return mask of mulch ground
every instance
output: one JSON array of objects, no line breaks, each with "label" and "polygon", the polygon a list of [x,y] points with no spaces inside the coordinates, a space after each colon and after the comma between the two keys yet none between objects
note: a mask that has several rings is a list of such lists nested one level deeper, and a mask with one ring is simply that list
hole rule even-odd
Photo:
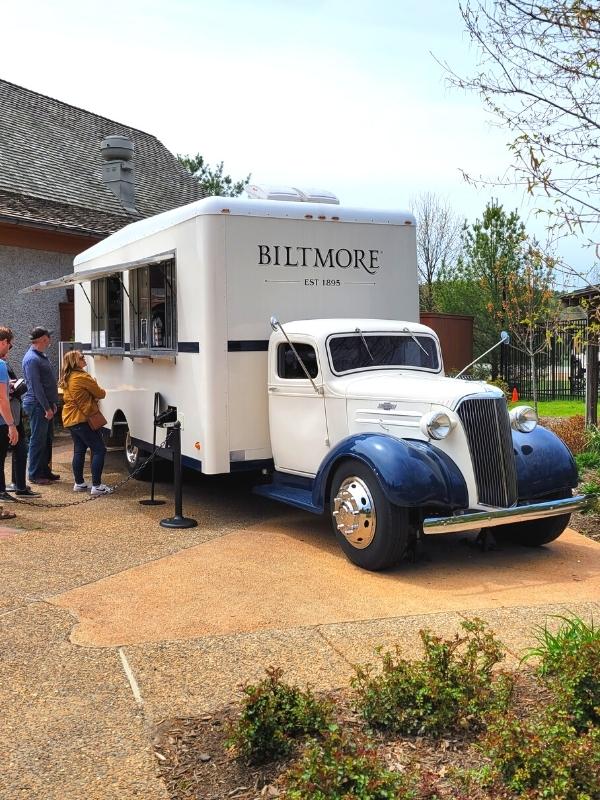
[{"label": "mulch ground", "polygon": [[[247,763],[226,746],[230,728],[239,712],[239,707],[233,704],[216,713],[199,717],[165,720],[157,727],[154,739],[155,754],[160,772],[172,800],[260,800],[264,798],[284,798],[283,777],[294,758],[258,766]],[[422,737],[387,737],[380,734],[373,739],[379,755],[390,769],[410,772],[416,765],[423,780],[423,798],[434,797],[443,800],[490,800],[494,797],[471,783],[466,791],[457,776],[464,771],[482,766],[486,761],[478,748],[476,737],[462,734],[433,739]],[[545,700],[544,693],[527,670],[518,674],[515,696],[517,711],[524,715]],[[337,692],[328,696],[335,701],[338,722],[346,729],[362,731],[363,727],[348,694]],[[589,538],[600,541],[600,516],[597,511],[572,515],[570,527]]]},{"label": "mulch ground", "polygon": [[[217,713],[196,718],[181,718],[163,721],[157,728],[153,743],[159,770],[172,800],[223,800],[230,797],[239,800],[261,800],[265,798],[285,798],[284,774],[300,753],[289,759],[258,766],[247,763],[226,746],[228,732],[240,709],[232,705]],[[476,734],[453,733],[439,738],[372,735],[372,743],[388,769],[410,773],[416,768],[422,781],[422,799],[436,797],[440,800],[490,800],[497,797],[470,783],[467,790],[458,776],[468,770],[483,766],[487,761],[478,748]],[[514,703],[519,714],[526,715],[548,699],[546,691],[540,687],[529,670],[523,669],[517,676]],[[354,709],[351,694],[339,691],[326,695],[335,702],[336,720],[346,731],[360,735],[365,732],[362,721]]]}]

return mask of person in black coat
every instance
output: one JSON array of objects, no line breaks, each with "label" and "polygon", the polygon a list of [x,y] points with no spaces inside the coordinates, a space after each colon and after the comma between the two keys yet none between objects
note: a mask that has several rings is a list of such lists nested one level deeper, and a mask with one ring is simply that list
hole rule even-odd
[{"label": "person in black coat", "polygon": [[23,415],[21,405],[21,398],[26,389],[24,381],[19,381],[13,369],[7,364],[10,381],[9,388],[9,396],[11,408],[16,423],[19,436],[17,444],[12,449],[12,483],[6,487],[7,492],[13,493],[18,496],[40,497],[40,493],[34,491],[26,484],[26,472],[28,445],[23,423]]}]

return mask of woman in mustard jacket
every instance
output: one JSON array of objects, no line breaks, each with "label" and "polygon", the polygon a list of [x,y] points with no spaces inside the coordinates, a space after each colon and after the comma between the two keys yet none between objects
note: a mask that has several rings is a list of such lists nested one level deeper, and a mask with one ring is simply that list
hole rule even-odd
[{"label": "woman in mustard jacket", "polygon": [[79,351],[75,350],[66,353],[63,359],[59,382],[59,386],[63,391],[64,406],[62,412],[63,426],[70,431],[74,444],[72,467],[75,481],[73,489],[77,492],[86,491],[89,487],[84,478],[83,472],[87,448],[91,450],[92,495],[103,495],[112,493],[112,489],[102,483],[102,473],[106,451],[100,430],[92,430],[87,421],[90,416],[99,410],[98,401],[106,396],[105,390],[100,387],[94,378],[85,371],[86,357]]}]

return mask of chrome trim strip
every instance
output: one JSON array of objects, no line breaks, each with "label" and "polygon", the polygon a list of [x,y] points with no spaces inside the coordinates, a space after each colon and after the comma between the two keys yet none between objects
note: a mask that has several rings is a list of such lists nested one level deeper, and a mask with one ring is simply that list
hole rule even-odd
[{"label": "chrome trim strip", "polygon": [[570,498],[540,502],[508,509],[498,509],[491,511],[483,511],[471,512],[443,518],[428,518],[423,521],[423,532],[429,534],[449,533],[456,531],[464,531],[522,522],[531,519],[540,519],[565,514],[569,514],[579,510],[587,504],[588,498],[584,495],[577,495]]}]

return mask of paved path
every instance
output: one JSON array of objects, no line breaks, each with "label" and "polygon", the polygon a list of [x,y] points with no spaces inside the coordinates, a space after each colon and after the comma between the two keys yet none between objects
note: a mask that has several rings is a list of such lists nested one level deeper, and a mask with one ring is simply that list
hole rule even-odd
[{"label": "paved path", "polygon": [[[197,478],[186,484],[185,512],[198,518],[199,528],[180,531],[163,530],[157,522],[172,513],[170,507],[141,507],[137,501],[147,495],[147,485],[131,482],[116,496],[60,510],[18,507],[18,519],[6,526],[14,534],[0,540],[0,634],[3,644],[0,660],[0,699],[3,721],[0,799],[81,800],[85,798],[166,800],[166,792],[157,777],[151,744],[153,727],[164,718],[213,711],[234,699],[240,682],[260,678],[267,665],[282,665],[288,678],[324,689],[348,684],[354,662],[372,659],[374,646],[401,643],[407,653],[418,653],[418,630],[426,626],[445,636],[459,629],[461,620],[476,613],[492,625],[509,647],[514,661],[531,640],[531,629],[552,614],[572,612],[600,619],[600,546],[570,531],[550,547],[534,550],[513,548],[485,553],[466,545],[474,536],[433,537],[426,560],[382,575],[367,574],[348,563],[337,549],[327,527],[318,518],[281,507],[249,494],[247,481]],[[70,481],[43,490],[44,500],[73,501]],[[105,478],[111,483],[120,477],[120,461],[112,455]],[[56,461],[69,459],[65,450]]]}]

